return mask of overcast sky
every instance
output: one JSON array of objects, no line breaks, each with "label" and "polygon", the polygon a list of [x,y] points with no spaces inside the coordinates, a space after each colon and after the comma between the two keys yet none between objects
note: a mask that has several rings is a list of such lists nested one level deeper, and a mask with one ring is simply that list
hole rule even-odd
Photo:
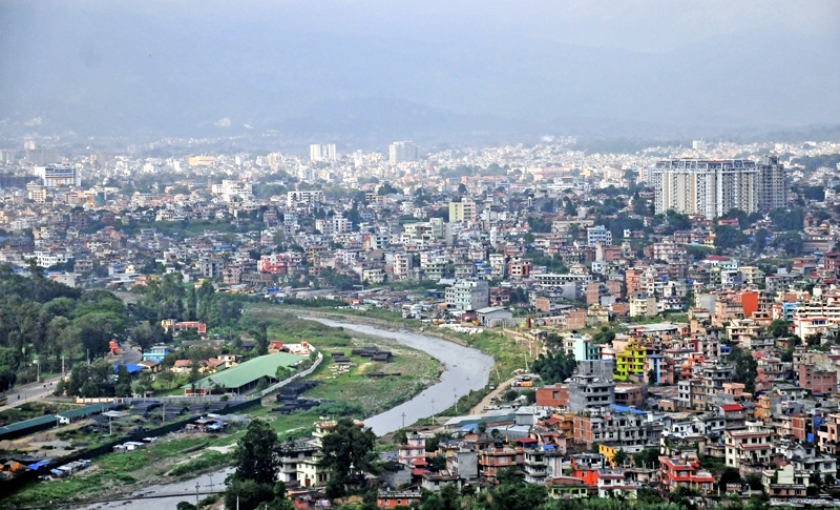
[{"label": "overcast sky", "polygon": [[593,1],[589,0],[561,1],[432,0],[302,1],[244,1],[232,3],[227,1],[142,2],[126,7],[155,15],[174,15],[186,19],[210,19],[260,24],[270,22],[283,29],[351,35],[377,35],[425,40],[456,34],[472,34],[486,36],[535,38],[596,47],[620,48],[646,52],[663,52],[693,42],[757,31],[780,31],[811,36],[837,33],[840,20],[840,2],[833,0],[709,0],[686,2],[659,0]]},{"label": "overcast sky", "polygon": [[605,133],[672,129],[676,118],[691,118],[698,129],[797,126],[840,122],[840,1],[578,1],[312,1],[0,1],[0,134],[12,134],[26,123],[44,131],[182,133],[207,126],[234,130],[246,127],[343,131],[352,117],[356,129],[403,130],[409,125],[430,129],[495,129],[502,125],[517,129],[574,131],[575,126],[603,127]]}]

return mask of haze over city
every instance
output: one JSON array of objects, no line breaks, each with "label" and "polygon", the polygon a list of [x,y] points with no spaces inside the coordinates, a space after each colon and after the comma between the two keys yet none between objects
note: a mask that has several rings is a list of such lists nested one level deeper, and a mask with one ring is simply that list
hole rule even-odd
[{"label": "haze over city", "polygon": [[81,136],[222,136],[260,133],[271,130],[298,135],[333,135],[340,141],[412,138],[422,140],[462,139],[499,141],[542,134],[637,138],[666,138],[755,134],[836,124],[840,116],[840,44],[840,5],[832,1],[721,1],[701,2],[633,1],[602,5],[589,2],[394,2],[382,1],[326,2],[29,2],[0,2],[0,135],[76,133]]},{"label": "haze over city", "polygon": [[417,0],[276,1],[0,0],[0,510],[748,510],[840,508],[840,0],[581,1]]}]

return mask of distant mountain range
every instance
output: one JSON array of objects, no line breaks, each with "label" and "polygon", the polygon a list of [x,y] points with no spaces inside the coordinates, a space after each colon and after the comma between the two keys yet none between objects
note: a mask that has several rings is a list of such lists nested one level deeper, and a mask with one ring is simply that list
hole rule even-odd
[{"label": "distant mountain range", "polygon": [[693,44],[668,53],[656,54],[568,45],[506,34],[492,40],[479,39],[473,34],[442,34],[433,41],[274,30],[270,23],[254,20],[249,26],[218,19],[186,24],[182,18],[107,17],[107,11],[62,9],[49,15],[27,16],[28,3],[12,3],[0,7],[0,14],[17,22],[0,24],[0,138],[28,133],[136,137],[233,135],[274,131],[315,140],[390,140],[406,138],[434,142],[463,139],[492,141],[543,134],[567,134],[606,137],[683,137],[746,136],[840,123],[840,41],[840,36],[795,38],[782,33],[745,32],[742,36]]}]

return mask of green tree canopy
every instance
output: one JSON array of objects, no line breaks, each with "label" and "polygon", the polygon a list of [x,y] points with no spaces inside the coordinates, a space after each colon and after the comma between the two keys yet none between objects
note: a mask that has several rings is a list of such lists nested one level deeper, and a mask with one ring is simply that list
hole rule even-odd
[{"label": "green tree canopy", "polygon": [[377,473],[379,469],[377,458],[374,452],[376,436],[371,429],[358,426],[354,421],[348,418],[340,418],[331,432],[322,439],[322,458],[319,464],[330,472],[330,482],[327,489],[329,497],[339,497],[345,494],[348,489],[359,487],[363,481],[363,473]]}]

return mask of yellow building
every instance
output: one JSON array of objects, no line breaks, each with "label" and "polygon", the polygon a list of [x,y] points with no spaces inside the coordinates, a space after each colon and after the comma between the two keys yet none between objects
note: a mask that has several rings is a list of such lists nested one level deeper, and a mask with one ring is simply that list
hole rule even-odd
[{"label": "yellow building", "polygon": [[190,167],[203,166],[212,166],[215,162],[215,156],[193,156],[188,158],[188,163]]},{"label": "yellow building", "polygon": [[623,351],[616,354],[616,358],[615,379],[622,381],[626,381],[630,375],[637,374],[643,374],[644,372],[647,351],[644,346],[634,341],[630,341]]}]

